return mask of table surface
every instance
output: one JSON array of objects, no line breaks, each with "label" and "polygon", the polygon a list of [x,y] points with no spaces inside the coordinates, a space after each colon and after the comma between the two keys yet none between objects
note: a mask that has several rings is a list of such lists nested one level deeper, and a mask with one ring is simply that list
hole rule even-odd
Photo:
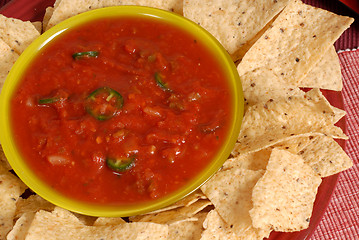
[{"label": "table surface", "polygon": [[[305,3],[328,10],[335,13],[353,17],[355,20],[351,27],[343,33],[343,34],[335,43],[335,47],[338,52],[342,68],[344,83],[343,94],[344,106],[347,113],[346,120],[347,134],[350,138],[346,144],[346,151],[353,161],[355,165],[350,169],[340,173],[338,182],[331,200],[321,221],[310,238],[310,240],[335,239],[359,239],[359,109],[356,107],[359,106],[359,15],[340,2],[335,0],[303,0]],[[11,4],[11,0],[0,0],[0,7],[7,4]]]}]

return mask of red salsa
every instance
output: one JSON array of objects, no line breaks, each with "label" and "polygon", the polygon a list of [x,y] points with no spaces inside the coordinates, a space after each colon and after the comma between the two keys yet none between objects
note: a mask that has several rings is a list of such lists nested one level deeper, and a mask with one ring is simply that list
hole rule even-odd
[{"label": "red salsa", "polygon": [[76,199],[87,202],[113,204],[142,202],[162,197],[180,188],[204,169],[221,146],[228,133],[231,115],[231,94],[225,76],[216,59],[197,39],[174,26],[155,20],[135,18],[106,18],[82,25],[64,33],[43,49],[26,71],[13,97],[11,105],[11,117],[16,140],[26,160],[37,175],[59,192]]}]

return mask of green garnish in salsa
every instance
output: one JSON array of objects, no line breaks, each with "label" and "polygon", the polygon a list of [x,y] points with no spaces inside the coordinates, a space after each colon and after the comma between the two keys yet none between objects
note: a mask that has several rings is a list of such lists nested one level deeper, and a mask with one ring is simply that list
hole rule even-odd
[{"label": "green garnish in salsa", "polygon": [[113,170],[117,172],[122,172],[126,171],[130,169],[134,166],[135,158],[134,156],[130,156],[132,157],[118,158],[107,158],[106,161],[107,166]]},{"label": "green garnish in salsa", "polygon": [[169,88],[167,83],[163,81],[163,79],[160,73],[156,72],[154,75],[155,80],[158,86],[164,90],[167,91],[171,91],[170,88]]},{"label": "green garnish in salsa", "polygon": [[76,60],[77,59],[87,58],[90,57],[97,58],[99,56],[99,52],[97,51],[87,51],[83,52],[79,52],[72,54],[72,58]]},{"label": "green garnish in salsa", "polygon": [[52,98],[47,98],[39,99],[38,103],[41,104],[49,104],[59,101],[60,99],[56,97]]}]

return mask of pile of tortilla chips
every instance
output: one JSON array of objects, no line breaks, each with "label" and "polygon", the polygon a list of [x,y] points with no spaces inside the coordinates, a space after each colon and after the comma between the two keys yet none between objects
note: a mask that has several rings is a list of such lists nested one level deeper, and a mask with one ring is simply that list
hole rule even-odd
[{"label": "pile of tortilla chips", "polygon": [[[353,163],[335,140],[347,138],[340,128],[334,126],[346,113],[342,110],[331,106],[319,89],[342,91],[342,82],[339,61],[333,44],[354,19],[338,15],[304,4],[298,0],[210,0],[206,1],[192,0],[57,0],[54,6],[47,9],[42,24],[43,31],[76,14],[98,8],[120,5],[141,5],[155,7],[182,14],[205,28],[220,41],[237,64],[243,87],[245,99],[245,114],[240,135],[231,156],[214,176],[198,190],[179,202],[158,211],[138,216],[133,216],[125,221],[121,218],[96,218],[73,213],[55,206],[36,195],[25,198],[21,197],[27,187],[14,175],[10,172],[11,168],[2,152],[0,166],[0,239],[182,239],[262,239],[268,237],[271,231],[290,232],[308,228],[318,187],[322,179],[351,167]],[[41,33],[41,25],[0,16],[0,88],[14,62],[22,52]],[[303,87],[312,89],[306,92],[302,91]]]}]

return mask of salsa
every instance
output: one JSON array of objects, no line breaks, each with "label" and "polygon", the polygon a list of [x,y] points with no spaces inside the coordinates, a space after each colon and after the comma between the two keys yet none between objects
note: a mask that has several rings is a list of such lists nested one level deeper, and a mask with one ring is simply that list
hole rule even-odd
[{"label": "salsa", "polygon": [[122,18],[105,18],[79,26],[62,34],[41,50],[25,73],[12,98],[11,107],[12,125],[16,141],[25,159],[36,174],[53,188],[63,194],[84,202],[112,204],[137,203],[160,198],[182,187],[203,170],[221,146],[228,133],[231,115],[231,98],[229,86],[215,56],[202,45],[200,41],[179,28],[158,20],[143,18],[120,17]]}]

